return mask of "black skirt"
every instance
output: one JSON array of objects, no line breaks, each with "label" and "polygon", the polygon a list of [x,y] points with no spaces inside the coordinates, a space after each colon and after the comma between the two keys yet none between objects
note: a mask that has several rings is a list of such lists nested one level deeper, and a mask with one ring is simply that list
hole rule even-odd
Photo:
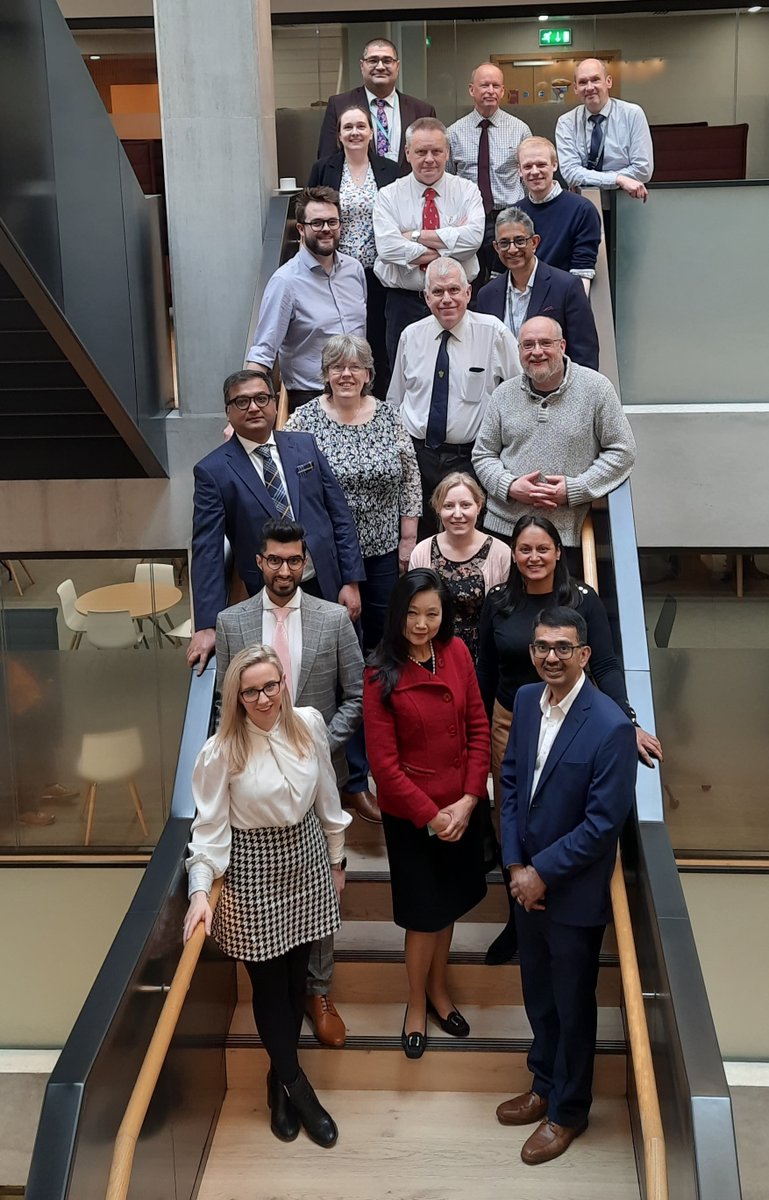
[{"label": "black skirt", "polygon": [[394,923],[406,930],[437,933],[467,913],[484,898],[487,888],[484,867],[479,807],[475,806],[463,837],[456,843],[443,841],[429,832],[428,827],[416,828],[410,821],[382,812],[383,825],[389,860]]}]

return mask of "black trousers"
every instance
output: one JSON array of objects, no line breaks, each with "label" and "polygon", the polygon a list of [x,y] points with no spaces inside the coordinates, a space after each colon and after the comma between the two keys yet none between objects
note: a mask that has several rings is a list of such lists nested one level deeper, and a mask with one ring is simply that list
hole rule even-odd
[{"label": "black trousers", "polygon": [[394,370],[400,336],[407,326],[429,315],[430,311],[424,300],[422,293],[405,289],[387,288],[385,301],[386,341],[387,355],[391,371]]},{"label": "black trousers", "polygon": [[312,400],[323,391],[322,383],[316,390],[286,389],[289,403],[289,414],[291,414],[300,406]]},{"label": "black trousers", "polygon": [[535,1037],[527,1062],[533,1077],[532,1090],[548,1100],[548,1120],[567,1126],[578,1126],[587,1118],[591,1105],[597,1022],[596,990],[604,926],[588,927],[566,925],[552,921],[546,911],[527,912],[517,904],[516,915],[524,1006]]},{"label": "black trousers", "polygon": [[438,532],[439,524],[431,506],[430,500],[433,492],[440,482],[449,474],[455,471],[465,472],[478,479],[472,466],[470,446],[462,447],[445,445],[438,450],[428,448],[422,439],[412,438],[416,453],[422,483],[423,514],[419,521],[418,530],[418,540],[422,540]]},{"label": "black trousers", "polygon": [[389,386],[391,373],[387,354],[385,309],[387,290],[377,277],[372,268],[365,268],[367,288],[367,305],[366,338],[371,348],[374,361],[375,378],[374,393],[380,399],[385,400]]},{"label": "black trousers", "polygon": [[307,975],[311,944],[307,943],[294,948],[285,954],[263,962],[243,962],[251,981],[253,995],[252,1004],[256,1028],[269,1057],[272,1069],[283,1084],[293,1084],[300,1071],[297,1050],[304,1015]]}]

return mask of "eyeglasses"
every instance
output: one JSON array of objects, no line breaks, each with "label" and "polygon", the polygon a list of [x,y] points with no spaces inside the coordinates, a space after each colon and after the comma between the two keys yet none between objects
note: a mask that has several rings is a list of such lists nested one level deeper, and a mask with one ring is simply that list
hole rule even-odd
[{"label": "eyeglasses", "polygon": [[273,396],[267,392],[264,392],[253,395],[243,395],[226,400],[226,407],[233,405],[241,412],[246,412],[252,403],[261,408],[266,408],[273,401]]},{"label": "eyeglasses", "polygon": [[271,554],[264,557],[264,560],[271,569],[279,570],[283,565],[287,565],[290,569],[294,570],[302,567],[305,561],[305,556],[297,555],[286,557]]},{"label": "eyeglasses", "polygon": [[538,659],[546,659],[552,651],[555,653],[557,658],[561,661],[569,661],[573,656],[575,650],[582,647],[583,643],[573,643],[563,642],[552,644],[542,641],[535,641],[530,645],[530,649],[534,657]]},{"label": "eyeglasses", "polygon": [[538,345],[542,350],[547,351],[552,349],[561,343],[556,339],[541,338],[539,339],[527,339],[519,343],[520,350],[526,352],[534,351]]},{"label": "eyeglasses", "polygon": [[532,239],[535,235],[524,236],[520,235],[510,239],[504,238],[493,243],[498,250],[505,251],[509,250],[513,246],[519,249],[525,246],[528,241]]},{"label": "eyeglasses", "polygon": [[296,222],[306,228],[309,226],[313,231],[318,232],[327,227],[331,230],[335,230],[339,227],[341,223],[339,218],[332,218],[328,219],[314,219],[308,222]]},{"label": "eyeglasses", "polygon": [[387,67],[394,65],[399,60],[391,56],[371,56],[361,60],[364,62],[370,67],[374,67],[380,64]]},{"label": "eyeglasses", "polygon": [[282,684],[282,680],[271,680],[261,688],[251,687],[245,689],[239,693],[241,699],[248,703],[258,701],[259,697],[263,694],[269,699],[275,697],[280,691]]}]

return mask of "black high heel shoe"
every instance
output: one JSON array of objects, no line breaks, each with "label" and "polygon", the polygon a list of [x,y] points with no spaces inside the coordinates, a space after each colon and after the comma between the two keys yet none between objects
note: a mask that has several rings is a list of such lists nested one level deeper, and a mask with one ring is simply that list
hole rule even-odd
[{"label": "black high heel shoe", "polygon": [[427,1041],[426,1032],[414,1032],[407,1034],[405,1028],[408,1011],[408,1004],[404,1016],[403,1027],[401,1037],[402,1047],[407,1058],[415,1060],[421,1058],[426,1048]]},{"label": "black high heel shoe", "polygon": [[447,1034],[461,1039],[470,1035],[470,1027],[467,1021],[456,1008],[452,1009],[446,1018],[442,1018],[437,1011],[429,996],[426,997],[427,1011]]},{"label": "black high heel shoe", "polygon": [[299,1116],[284,1087],[274,1072],[270,1070],[267,1077],[267,1101],[268,1107],[271,1111],[271,1131],[279,1139],[286,1142],[291,1142],[297,1138],[300,1127]]}]

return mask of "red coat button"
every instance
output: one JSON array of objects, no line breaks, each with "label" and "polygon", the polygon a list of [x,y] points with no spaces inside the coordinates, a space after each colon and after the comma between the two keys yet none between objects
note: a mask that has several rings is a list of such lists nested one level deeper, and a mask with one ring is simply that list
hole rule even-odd
[{"label": "red coat button", "polygon": [[444,693],[443,698],[444,702],[449,703],[451,702],[451,692],[448,692]]}]

